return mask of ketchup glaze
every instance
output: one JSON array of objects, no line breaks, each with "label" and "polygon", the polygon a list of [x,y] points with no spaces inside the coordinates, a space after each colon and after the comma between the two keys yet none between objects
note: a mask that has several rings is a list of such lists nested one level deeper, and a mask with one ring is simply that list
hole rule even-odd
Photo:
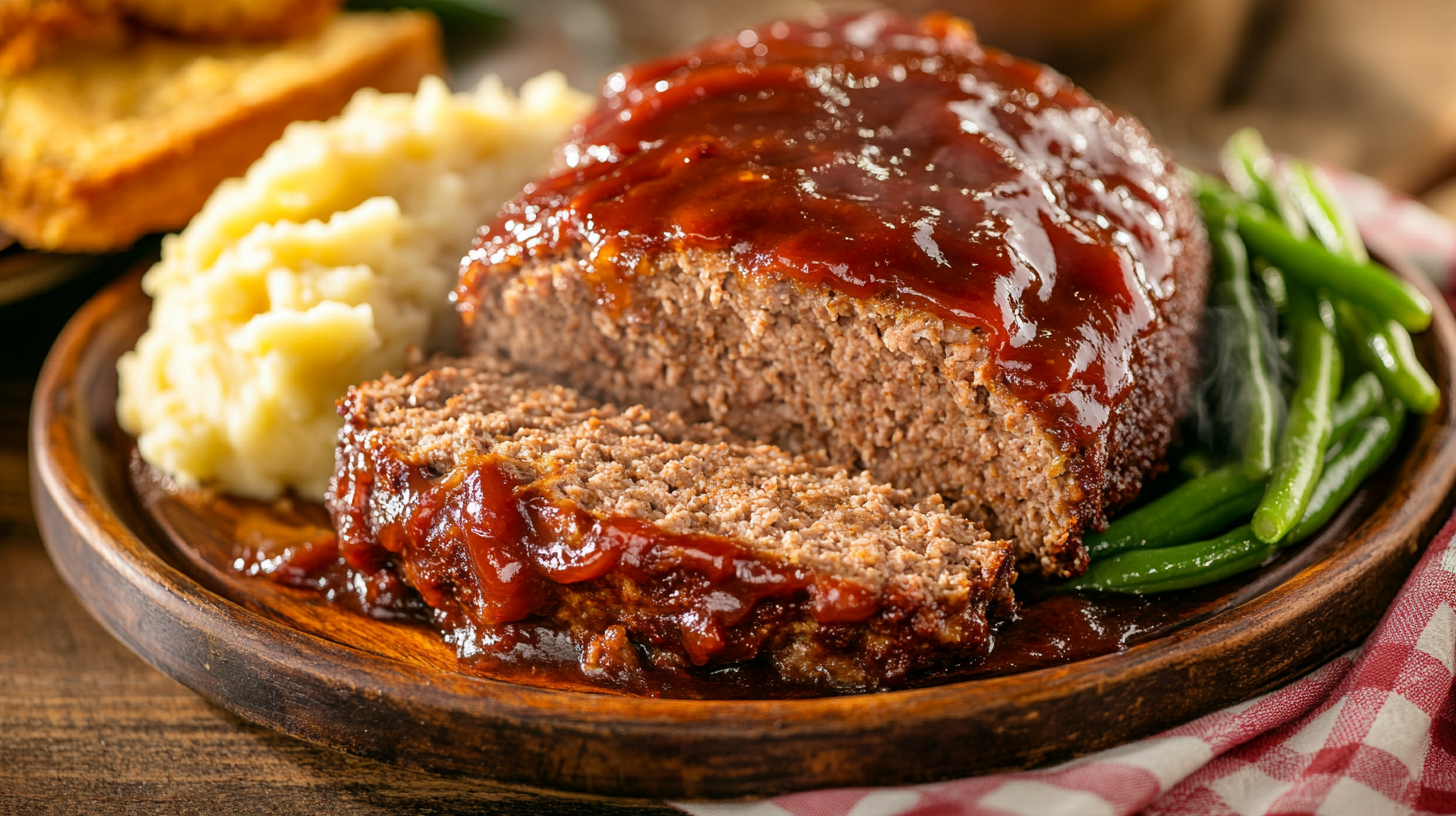
[{"label": "ketchup glaze", "polygon": [[[360,576],[398,575],[420,596],[461,657],[532,665],[576,662],[587,681],[653,694],[671,686],[662,676],[769,655],[789,631],[809,631],[810,645],[796,647],[796,659],[816,668],[799,682],[864,688],[894,682],[936,658],[981,655],[991,633],[981,607],[970,598],[939,604],[913,600],[749,551],[734,540],[711,535],[670,533],[640,519],[596,515],[550,492],[549,482],[523,478],[497,456],[486,454],[442,474],[405,458],[378,437],[366,432],[344,434],[330,508],[338,538],[316,559],[311,548],[289,548],[288,571],[277,570],[280,582],[308,588],[341,568]],[[839,659],[835,668],[823,668],[825,656]]]},{"label": "ketchup glaze", "polygon": [[1159,326],[1175,290],[1174,263],[1190,230],[1174,202],[1187,196],[1168,161],[1137,122],[1117,116],[1051,69],[978,45],[968,23],[939,14],[916,21],[877,12],[816,22],[776,22],[678,55],[625,68],[604,80],[599,105],[561,150],[554,174],[530,186],[480,232],[461,282],[461,311],[472,319],[467,295],[480,275],[504,273],[534,258],[578,255],[603,309],[625,309],[631,282],[659,254],[696,250],[723,252],[751,279],[780,279],[925,311],[976,331],[990,356],[991,374],[1069,449],[1097,437],[1132,386],[1138,340]]}]

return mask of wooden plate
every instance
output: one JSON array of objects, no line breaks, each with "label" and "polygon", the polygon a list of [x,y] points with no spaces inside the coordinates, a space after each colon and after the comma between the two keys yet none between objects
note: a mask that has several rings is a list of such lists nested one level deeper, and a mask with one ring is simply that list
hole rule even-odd
[{"label": "wooden plate", "polygon": [[6,236],[0,233],[0,305],[18,301],[45,290],[57,287],[91,270],[110,263],[114,270],[118,255],[93,255],[49,253],[30,251],[16,245]]},{"label": "wooden plate", "polygon": [[[441,644],[417,629],[299,607],[263,581],[229,583],[169,542],[168,530],[186,540],[218,535],[142,500],[127,477],[130,442],[114,422],[115,363],[144,328],[149,304],[132,275],[100,294],[72,320],[50,355],[36,392],[32,416],[32,478],[41,527],[58,570],[91,612],[117,637],[153,665],[238,715],[306,740],[386,762],[525,785],[608,795],[695,798],[758,796],[817,787],[906,784],[1026,767],[1118,745],[1275,688],[1357,643],[1377,621],[1435,529],[1446,517],[1456,466],[1456,419],[1449,396],[1437,414],[1411,423],[1401,452],[1325,533],[1281,564],[1229,588],[1178,627],[1119,653],[1013,675],[867,695],[810,699],[706,701],[650,699],[521,685],[462,674]],[[1434,326],[1418,342],[1441,388],[1451,394],[1456,326],[1439,295],[1425,287],[1438,306]]]}]

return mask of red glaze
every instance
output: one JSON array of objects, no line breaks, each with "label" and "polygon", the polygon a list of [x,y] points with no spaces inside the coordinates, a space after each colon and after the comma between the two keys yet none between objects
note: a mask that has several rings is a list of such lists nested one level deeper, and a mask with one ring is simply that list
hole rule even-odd
[{"label": "red glaze", "polygon": [[[784,681],[765,661],[713,662],[700,668],[640,663],[612,673],[612,658],[632,652],[621,643],[628,634],[619,626],[605,625],[603,635],[578,644],[557,622],[540,616],[492,628],[486,636],[465,640],[453,621],[424,604],[419,594],[404,582],[395,555],[380,547],[347,549],[367,551],[366,563],[384,562],[373,571],[354,569],[342,556],[340,542],[328,529],[329,517],[324,506],[300,502],[265,503],[182,490],[170,496],[216,528],[233,530],[234,548],[200,551],[218,567],[318,594],[321,603],[341,605],[376,618],[443,625],[446,636],[466,657],[461,668],[489,677],[558,688],[620,688],[656,696],[730,699],[802,696],[836,691]],[[921,686],[1014,673],[1063,664],[1121,650],[1203,616],[1231,592],[1228,584],[1152,599],[1113,596],[1086,598],[1065,594],[1043,595],[1044,586],[1033,579],[1018,586],[1030,590],[1014,621],[998,622],[990,645],[960,657],[952,656],[893,681],[896,687]],[[868,610],[843,594],[857,595],[857,587],[822,579],[809,588],[808,605],[832,637],[838,615],[849,626],[857,616],[894,613],[882,604]],[[537,553],[556,552],[558,557],[537,557],[550,572],[560,570],[582,555],[592,561],[592,549],[567,545],[565,536],[554,546],[537,548]],[[784,612],[779,598],[766,597],[753,611],[764,621]],[[757,647],[740,620],[737,638],[743,646]],[[1237,586],[1256,580],[1262,572],[1239,577]],[[831,604],[818,606],[819,596],[837,593]],[[157,479],[145,466],[135,471],[143,479]],[[493,646],[493,655],[471,650],[481,645]],[[597,675],[588,671],[595,664],[608,669]],[[336,517],[353,526],[351,512]],[[913,619],[905,619],[902,628],[910,633]],[[146,482],[145,491],[158,490],[156,482]]]},{"label": "red glaze", "polygon": [[[791,619],[799,610],[830,628],[861,623],[880,613],[895,621],[914,611],[863,587],[750,553],[732,540],[713,536],[671,534],[639,519],[594,516],[569,502],[547,496],[543,485],[517,480],[496,457],[487,456],[441,475],[401,459],[369,438],[342,448],[346,477],[337,479],[331,505],[340,540],[327,557],[289,566],[303,573],[335,564],[367,572],[391,564],[437,613],[437,621],[470,643],[461,652],[519,650],[529,630],[513,624],[558,618],[572,626],[582,625],[587,640],[579,644],[583,666],[598,660],[603,636],[620,652],[628,632],[638,641],[681,655],[694,666],[753,658],[774,630],[773,623]],[[922,644],[905,628],[906,667]],[[965,645],[972,652],[983,643],[978,637]]]},{"label": "red glaze", "polygon": [[[1115,652],[1198,618],[1230,591],[1224,586],[1152,599],[1112,596],[1088,598],[1065,594],[1029,597],[1015,620],[998,623],[990,652],[953,660],[906,678],[896,685],[922,686],[1030,671]],[[429,621],[429,611],[414,590],[402,583],[393,564],[370,573],[354,570],[340,556],[322,506],[300,506],[308,513],[280,512],[276,506],[215,496],[199,501],[197,494],[182,492],[173,497],[220,528],[232,527],[237,548],[228,560],[215,565],[320,594],[326,603],[342,604],[375,618]],[[502,650],[514,646],[521,651],[495,660],[468,659],[461,668],[491,677],[558,688],[630,686],[634,692],[665,696],[721,699],[795,697],[834,691],[787,683],[760,661],[716,664],[694,671],[639,665],[640,686],[583,677],[582,666],[610,655],[614,631],[579,652],[575,646],[553,652],[548,645],[564,638],[549,620],[532,619],[524,624],[503,626],[495,642]]]},{"label": "red glaze", "polygon": [[1095,437],[1132,386],[1131,366],[1137,340],[1156,327],[1174,290],[1173,263],[1185,225],[1175,223],[1172,168],[1139,125],[1114,115],[1050,69],[977,45],[968,24],[939,15],[915,23],[884,12],[814,24],[779,22],[666,59],[632,66],[607,77],[599,106],[563,148],[557,170],[507,205],[495,222],[483,228],[460,286],[467,293],[474,279],[582,243],[588,250],[582,261],[604,307],[622,309],[631,277],[654,255],[694,248],[727,252],[750,277],[783,278],[930,312],[979,331],[991,355],[992,375],[1034,410],[1068,450]]},{"label": "red glaze", "polygon": [[234,525],[235,552],[231,567],[247,575],[267,578],[277,583],[318,592],[330,601],[377,618],[391,620],[416,618],[424,611],[419,597],[385,564],[354,568],[341,557],[339,539],[326,525],[328,519],[315,520],[294,511],[281,511],[276,507],[243,506],[238,508],[216,499],[212,504],[225,506],[229,512],[224,513]]}]

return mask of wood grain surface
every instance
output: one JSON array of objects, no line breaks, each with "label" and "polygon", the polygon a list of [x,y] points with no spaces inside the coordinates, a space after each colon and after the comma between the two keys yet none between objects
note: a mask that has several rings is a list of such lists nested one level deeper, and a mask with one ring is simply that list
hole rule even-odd
[{"label": "wood grain surface", "polygon": [[0,345],[12,353],[0,357],[0,814],[387,814],[391,813],[536,814],[651,814],[676,812],[653,802],[591,800],[510,789],[484,782],[448,778],[368,761],[309,744],[237,718],[144,663],[91,618],[62,581],[45,553],[34,516],[28,487],[25,427],[33,384],[45,352],[67,316],[118,269],[110,268],[22,304],[0,307]]},{"label": "wood grain surface", "polygon": [[[1436,527],[1447,517],[1456,469],[1456,414],[1449,398],[1438,412],[1411,424],[1401,454],[1368,486],[1372,502],[1346,513],[1323,538],[1295,553],[1298,570],[1252,586],[1237,605],[1118,653],[1022,674],[877,694],[821,699],[708,701],[643,699],[540,688],[468,676],[429,660],[402,660],[384,650],[304,631],[252,604],[223,598],[178,560],[136,499],[126,474],[129,445],[114,423],[115,360],[142,329],[146,311],[134,278],[103,291],[77,315],[55,346],[37,389],[32,427],[35,497],[52,559],[88,609],[128,647],[199,693],[254,722],[360,756],[504,782],[603,795],[703,799],[753,796],[819,787],[905,784],[1027,767],[1119,745],[1279,686],[1357,643],[1377,621]],[[1439,385],[1449,394],[1456,368],[1456,322],[1440,304],[1433,329],[1418,340]]]}]

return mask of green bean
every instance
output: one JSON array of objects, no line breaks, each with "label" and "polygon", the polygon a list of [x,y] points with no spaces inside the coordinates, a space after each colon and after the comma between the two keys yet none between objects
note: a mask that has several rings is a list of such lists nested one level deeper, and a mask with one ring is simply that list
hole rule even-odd
[{"label": "green bean", "polygon": [[1250,250],[1265,257],[1293,281],[1311,289],[1324,288],[1346,300],[1360,304],[1382,316],[1393,319],[1411,331],[1421,331],[1429,326],[1433,312],[1431,303],[1419,290],[1384,267],[1372,262],[1361,263],[1332,253],[1316,241],[1296,238],[1284,226],[1253,205],[1243,204],[1237,209],[1238,227]]},{"label": "green bean", "polygon": [[1245,474],[1255,478],[1267,475],[1273,467],[1275,441],[1278,433],[1279,411],[1275,389],[1266,366],[1262,321],[1250,287],[1247,251],[1237,233],[1230,229],[1220,229],[1212,236],[1217,264],[1216,300],[1232,308],[1238,320],[1238,379],[1243,389],[1241,401],[1247,412],[1242,454]]},{"label": "green bean", "polygon": [[1094,560],[1130,549],[1171,546],[1197,540],[1225,529],[1230,525],[1246,519],[1258,504],[1264,488],[1265,479],[1248,477],[1240,465],[1229,465],[1188,481],[1161,497],[1114,520],[1104,532],[1085,535],[1083,542],[1089,554]]},{"label": "green bean", "polygon": [[1349,212],[1334,195],[1327,177],[1312,165],[1298,161],[1289,161],[1284,166],[1290,180],[1290,190],[1305,216],[1312,233],[1332,252],[1360,263],[1368,262],[1369,257],[1362,239]]},{"label": "green bean", "polygon": [[1380,379],[1386,390],[1406,404],[1414,412],[1424,414],[1434,411],[1440,402],[1440,392],[1418,359],[1409,333],[1397,321],[1381,319],[1353,303],[1338,301],[1336,305],[1340,325],[1362,360]]},{"label": "green bean", "polygon": [[1331,446],[1344,440],[1359,423],[1382,405],[1386,398],[1379,380],[1373,372],[1365,371],[1350,384],[1335,404],[1332,413]]},{"label": "green bean", "polygon": [[[1065,585],[1070,589],[1151,594],[1215,582],[1259,566],[1281,549],[1317,533],[1394,449],[1400,438],[1406,409],[1432,411],[1441,396],[1417,359],[1408,330],[1424,330],[1431,321],[1431,304],[1418,290],[1369,259],[1357,230],[1319,170],[1301,162],[1276,163],[1255,130],[1236,133],[1224,149],[1223,166],[1234,191],[1212,177],[1194,175],[1190,179],[1204,212],[1218,263],[1213,296],[1238,314],[1241,337],[1253,338],[1240,350],[1240,379],[1252,385],[1251,425],[1260,424],[1260,393],[1272,399],[1275,391],[1265,364],[1255,302],[1249,282],[1249,252],[1257,254],[1255,269],[1275,307],[1289,316],[1285,342],[1291,342],[1297,380],[1288,419],[1278,442],[1269,479],[1250,452],[1256,429],[1244,441],[1244,461],[1202,474],[1083,540],[1095,562],[1085,575]],[[1341,329],[1354,338],[1356,353],[1373,369],[1354,379],[1342,395],[1338,393],[1343,361],[1334,331],[1337,309]],[[1198,540],[1250,516],[1253,521],[1213,539]]]},{"label": "green bean", "polygon": [[1254,271],[1260,278],[1264,285],[1265,292],[1277,312],[1282,314],[1288,311],[1288,300],[1287,285],[1282,273],[1262,258],[1256,258],[1253,267]]},{"label": "green bean", "polygon": [[1274,163],[1259,133],[1250,127],[1235,132],[1225,142],[1219,154],[1219,164],[1223,175],[1231,189],[1245,200],[1259,203],[1267,207],[1273,207],[1273,200],[1262,181],[1273,168]]},{"label": "green bean", "polygon": [[1246,200],[1259,205],[1278,216],[1294,237],[1307,238],[1309,230],[1302,213],[1288,185],[1288,178],[1280,172],[1278,164],[1268,150],[1259,132],[1252,128],[1243,128],[1232,135],[1226,142],[1220,157],[1220,164],[1233,190]]},{"label": "green bean", "polygon": [[1215,539],[1176,546],[1127,552],[1093,563],[1086,573],[1063,586],[1071,590],[1143,594],[1184,589],[1218,581],[1257,567],[1277,551],[1279,547],[1261,541],[1254,535],[1251,526],[1245,524]]},{"label": "green bean", "polygon": [[1209,452],[1198,450],[1185,455],[1179,460],[1177,468],[1179,472],[1190,478],[1202,477],[1212,472],[1215,468],[1215,463]]},{"label": "green bean", "polygon": [[1384,316],[1394,318],[1409,330],[1422,331],[1430,325],[1432,304],[1420,291],[1383,266],[1368,260],[1360,261],[1334,254],[1317,241],[1295,237],[1260,205],[1244,202],[1221,181],[1206,174],[1189,174],[1184,177],[1189,179],[1207,221],[1214,222],[1232,213],[1237,220],[1239,230],[1252,253],[1263,257],[1290,278],[1310,288],[1328,289],[1347,300],[1361,304]]},{"label": "green bean", "polygon": [[1362,420],[1342,447],[1327,462],[1304,515],[1291,531],[1282,546],[1299,542],[1320,529],[1350,497],[1364,480],[1378,468],[1395,448],[1403,429],[1405,410],[1400,400],[1392,400],[1382,404],[1379,412]]},{"label": "green bean", "polygon": [[1338,342],[1322,314],[1328,310],[1328,303],[1315,294],[1297,288],[1290,291],[1290,330],[1293,336],[1299,378],[1291,401],[1288,418],[1280,442],[1275,467],[1263,497],[1253,517],[1253,529],[1260,540],[1270,544],[1283,537],[1301,517],[1319,476],[1332,428],[1332,410],[1341,378],[1341,359]]},{"label": "green bean", "polygon": [[461,33],[462,28],[471,30],[475,33],[489,32],[503,27],[508,24],[512,15],[510,5],[492,0],[348,0],[347,7],[356,10],[392,10],[403,7],[421,8],[434,13],[440,20],[441,26],[447,36]]},{"label": "green bean", "polygon": [[1188,182],[1197,201],[1206,224],[1218,224],[1229,218],[1236,218],[1238,210],[1244,205],[1244,201],[1221,178],[1201,172],[1185,171],[1183,177]]},{"label": "green bean", "polygon": [[1328,460],[1303,516],[1286,537],[1272,544],[1260,541],[1250,525],[1244,525],[1218,538],[1176,546],[1135,550],[1094,562],[1087,573],[1065,585],[1070,589],[1122,593],[1148,594],[1190,588],[1216,582],[1260,566],[1273,554],[1312,535],[1325,525],[1361,484],[1387,459],[1400,439],[1405,411],[1399,400],[1381,404],[1380,412],[1361,420],[1346,444]]},{"label": "green bean", "polygon": [[1310,233],[1322,244],[1337,255],[1345,255],[1345,243],[1338,226],[1331,216],[1322,206],[1313,189],[1315,183],[1312,177],[1312,169],[1303,163],[1290,160],[1281,165],[1280,170],[1286,179],[1291,195],[1304,217]]},{"label": "green bean", "polygon": [[1246,128],[1235,132],[1226,140],[1219,155],[1220,168],[1230,187],[1242,198],[1268,206],[1273,204],[1272,196],[1268,194],[1261,180],[1273,169],[1273,158],[1269,154],[1260,134],[1252,128]]}]

